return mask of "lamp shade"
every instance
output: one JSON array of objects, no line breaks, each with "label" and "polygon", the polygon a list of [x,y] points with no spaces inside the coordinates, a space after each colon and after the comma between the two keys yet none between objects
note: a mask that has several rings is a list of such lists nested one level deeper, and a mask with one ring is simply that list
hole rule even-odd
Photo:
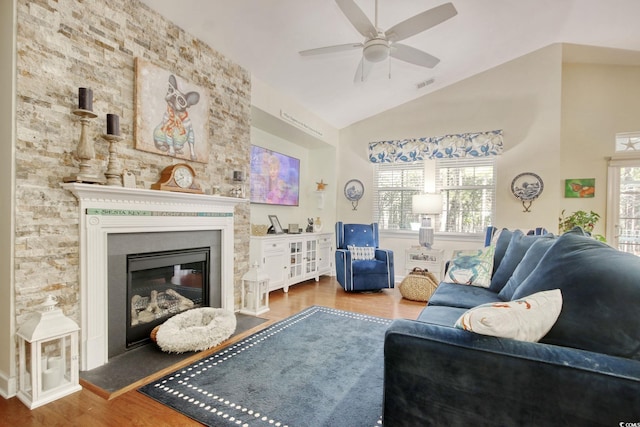
[{"label": "lamp shade", "polygon": [[442,213],[442,195],[434,193],[428,193],[426,194],[413,195],[412,202],[412,212],[415,214],[428,214],[433,215]]}]

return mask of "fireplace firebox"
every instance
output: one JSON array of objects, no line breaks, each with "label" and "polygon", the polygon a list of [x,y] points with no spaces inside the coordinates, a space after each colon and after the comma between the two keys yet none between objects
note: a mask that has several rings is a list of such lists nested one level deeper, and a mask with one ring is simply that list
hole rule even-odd
[{"label": "fireplace firebox", "polygon": [[152,329],[174,315],[193,308],[208,306],[208,277],[210,252],[208,247],[172,251],[167,251],[127,255],[127,314],[126,345],[128,349],[147,343]]},{"label": "fireplace firebox", "polygon": [[221,275],[221,232],[217,230],[200,230],[196,231],[179,231],[112,234],[108,235],[108,320],[108,357],[112,358],[150,342],[150,334],[153,328],[179,312],[196,307],[221,307],[222,280]]}]

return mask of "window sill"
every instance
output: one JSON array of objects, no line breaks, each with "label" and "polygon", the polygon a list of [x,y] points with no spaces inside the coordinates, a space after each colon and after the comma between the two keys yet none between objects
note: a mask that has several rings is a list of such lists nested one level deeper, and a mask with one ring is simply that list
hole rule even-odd
[{"label": "window sill", "polygon": [[[484,233],[445,233],[441,232],[439,233],[435,233],[435,240],[440,241],[463,242],[461,241],[472,242],[484,242]],[[399,239],[418,240],[418,232],[410,230],[380,230],[379,233],[381,237]]]}]

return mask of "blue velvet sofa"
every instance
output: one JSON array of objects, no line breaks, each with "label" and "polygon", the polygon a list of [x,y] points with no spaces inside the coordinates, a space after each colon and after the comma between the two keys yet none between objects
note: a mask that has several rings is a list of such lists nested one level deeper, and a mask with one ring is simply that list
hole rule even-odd
[{"label": "blue velvet sofa", "polygon": [[[640,257],[621,252],[576,230],[559,236],[524,236],[513,231],[503,230],[495,244],[494,267],[489,288],[447,283],[441,283],[417,320],[395,320],[386,333],[384,349],[384,398],[383,421],[385,427],[404,426],[623,426],[640,425]],[[484,303],[505,302],[550,289],[561,289],[563,299],[561,313],[552,328],[539,342],[527,342],[478,334],[453,327],[457,319],[468,309]]]}]

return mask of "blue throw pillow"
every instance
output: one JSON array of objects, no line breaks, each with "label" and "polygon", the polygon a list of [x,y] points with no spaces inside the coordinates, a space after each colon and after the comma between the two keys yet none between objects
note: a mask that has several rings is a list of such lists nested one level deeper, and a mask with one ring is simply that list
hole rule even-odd
[{"label": "blue throw pillow", "polygon": [[492,275],[496,271],[504,256],[511,239],[513,232],[505,228],[503,228],[499,233],[495,244],[494,259],[493,264]]},{"label": "blue throw pillow", "polygon": [[536,239],[522,259],[507,282],[497,296],[504,301],[508,301],[512,300],[513,295],[518,286],[528,277],[538,264],[551,245],[555,243],[556,239],[552,238]]},{"label": "blue throw pillow", "polygon": [[515,230],[512,234],[507,250],[498,268],[494,273],[491,280],[490,290],[497,293],[502,290],[529,248],[536,240],[545,238],[552,239],[554,234],[536,235],[525,235],[521,230]]},{"label": "blue throw pillow", "polygon": [[640,307],[640,257],[614,249],[606,244],[575,233],[564,233],[547,251],[531,274],[517,287],[512,298],[517,299],[545,290],[560,289],[563,296],[563,309],[557,322],[541,342],[587,350],[617,356],[640,360],[640,323],[638,319],[638,307]]}]

